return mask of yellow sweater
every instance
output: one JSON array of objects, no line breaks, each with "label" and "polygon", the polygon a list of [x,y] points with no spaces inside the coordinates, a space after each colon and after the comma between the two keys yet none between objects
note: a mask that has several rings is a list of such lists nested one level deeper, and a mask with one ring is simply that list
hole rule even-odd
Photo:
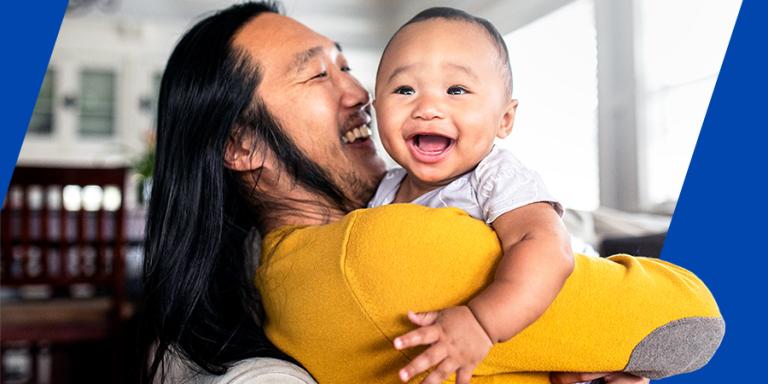
[{"label": "yellow sweater", "polygon": [[[333,224],[309,227],[284,227],[268,234],[263,240],[262,260],[255,279],[267,312],[266,333],[275,345],[301,362],[320,383],[398,383],[397,372],[421,350],[397,351],[392,345],[393,338],[413,328],[405,316],[407,310],[429,311],[465,303],[492,279],[494,268],[502,253],[493,229],[454,208],[436,209],[407,204],[394,205],[354,211]],[[555,301],[539,320],[509,341],[494,346],[487,358],[475,369],[473,383],[548,383],[546,371],[629,371],[657,378],[697,369],[710,359],[723,336],[723,323],[717,306],[706,286],[690,272],[664,261],[620,255],[605,259],[576,255],[576,268]]]}]

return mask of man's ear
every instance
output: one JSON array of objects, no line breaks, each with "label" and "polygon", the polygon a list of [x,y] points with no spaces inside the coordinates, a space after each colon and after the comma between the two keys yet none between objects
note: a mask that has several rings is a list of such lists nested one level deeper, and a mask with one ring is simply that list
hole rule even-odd
[{"label": "man's ear", "polygon": [[499,138],[505,138],[511,133],[514,123],[518,101],[517,99],[511,99],[507,105],[501,120],[496,136]]},{"label": "man's ear", "polygon": [[[224,158],[225,167],[235,171],[252,171],[262,166],[261,162],[264,160],[262,156],[258,156],[253,153],[255,146],[251,135],[237,135],[229,137],[225,151]],[[242,136],[238,138],[235,136]]]}]

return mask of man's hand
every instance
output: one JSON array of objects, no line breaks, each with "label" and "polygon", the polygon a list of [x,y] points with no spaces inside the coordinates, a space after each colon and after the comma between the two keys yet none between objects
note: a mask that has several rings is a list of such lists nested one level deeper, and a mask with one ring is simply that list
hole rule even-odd
[{"label": "man's hand", "polygon": [[399,350],[421,345],[431,345],[399,372],[400,379],[405,382],[417,375],[431,368],[436,367],[424,380],[423,384],[439,384],[448,378],[452,373],[456,372],[456,384],[469,384],[474,369],[488,353],[493,344],[489,337],[468,307],[464,306],[458,306],[445,309],[437,312],[415,313],[409,311],[408,319],[420,327],[399,337],[394,340],[394,347]]},{"label": "man's hand", "polygon": [[554,372],[550,374],[550,382],[553,384],[570,384],[588,382],[602,377],[606,384],[646,384],[651,383],[649,379],[640,377],[625,373],[618,372],[586,373],[562,372]]}]

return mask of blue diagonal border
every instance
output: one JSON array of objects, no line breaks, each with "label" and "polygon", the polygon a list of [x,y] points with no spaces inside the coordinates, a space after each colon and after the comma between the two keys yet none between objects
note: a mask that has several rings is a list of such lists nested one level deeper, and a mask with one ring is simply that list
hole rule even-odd
[{"label": "blue diagonal border", "polygon": [[42,2],[36,1],[4,1],[0,8],[0,74],[0,168],[0,202],[4,198],[30,118],[67,5],[67,0],[47,0]]},{"label": "blue diagonal border", "polygon": [[669,383],[727,383],[762,382],[761,373],[766,364],[765,360],[768,343],[765,325],[768,321],[761,314],[768,301],[765,296],[768,250],[764,242],[768,233],[766,199],[768,195],[768,96],[768,2],[761,0],[744,0],[742,5],[677,206],[662,256],[695,272],[710,288],[718,302],[726,322],[726,335],[720,349],[707,366],[694,373],[664,380]]}]

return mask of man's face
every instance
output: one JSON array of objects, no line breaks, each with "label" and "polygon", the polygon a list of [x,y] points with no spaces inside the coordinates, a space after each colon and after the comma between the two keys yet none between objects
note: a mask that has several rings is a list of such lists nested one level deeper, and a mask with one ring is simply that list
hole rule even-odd
[{"label": "man's face", "polygon": [[277,14],[267,13],[258,16],[245,25],[234,38],[233,45],[248,52],[261,69],[263,78],[256,93],[302,153],[323,168],[348,197],[355,199],[364,204],[372,193],[385,170],[384,161],[377,156],[370,134],[370,95],[350,73],[346,60],[336,43],[289,18]]},{"label": "man's face", "polygon": [[409,24],[394,37],[382,59],[377,78],[375,107],[377,111],[380,137],[388,153],[414,177],[422,183],[434,186],[443,185],[473,168],[490,152],[495,137],[506,137],[512,125],[516,104],[509,94],[505,74],[497,48],[483,29],[468,22],[437,19]]}]

